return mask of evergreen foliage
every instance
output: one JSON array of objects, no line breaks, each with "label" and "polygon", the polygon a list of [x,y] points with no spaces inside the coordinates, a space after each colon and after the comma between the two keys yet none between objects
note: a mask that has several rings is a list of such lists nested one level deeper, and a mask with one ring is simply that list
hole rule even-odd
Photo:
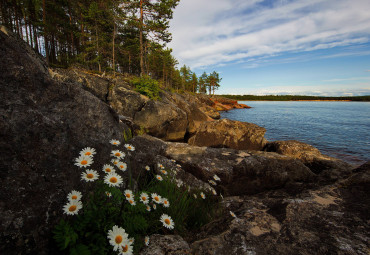
[{"label": "evergreen foliage", "polygon": [[171,41],[171,35],[168,30],[170,21],[173,16],[173,12],[180,0],[57,0],[53,1],[41,0],[1,0],[0,5],[0,20],[2,24],[22,38],[33,48],[44,56],[49,65],[56,67],[68,67],[75,64],[87,69],[99,72],[117,72],[150,77],[157,80],[162,88],[179,92],[184,91],[203,93],[207,90],[211,95],[217,89],[221,80],[215,71],[201,79],[185,65],[179,69],[177,68],[178,62],[172,55],[172,49],[167,48],[166,44]]},{"label": "evergreen foliage", "polygon": [[135,86],[135,90],[141,94],[142,94],[150,98],[151,99],[158,100],[159,98],[159,94],[160,90],[158,81],[157,81],[153,79],[148,76],[145,76],[141,77],[135,78],[131,80],[132,85]]}]

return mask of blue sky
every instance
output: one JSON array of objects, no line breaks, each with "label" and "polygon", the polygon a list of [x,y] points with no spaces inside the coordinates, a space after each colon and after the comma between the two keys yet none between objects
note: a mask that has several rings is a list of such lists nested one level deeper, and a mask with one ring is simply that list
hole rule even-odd
[{"label": "blue sky", "polygon": [[199,0],[181,0],[174,12],[174,17],[170,24],[170,31],[174,38],[168,46],[173,49],[173,54],[179,61],[179,67],[186,63],[198,76],[205,72],[217,71],[222,78],[221,87],[216,93],[221,94],[253,94],[257,95],[276,94],[297,94],[335,96],[348,95],[370,95],[370,0]]}]

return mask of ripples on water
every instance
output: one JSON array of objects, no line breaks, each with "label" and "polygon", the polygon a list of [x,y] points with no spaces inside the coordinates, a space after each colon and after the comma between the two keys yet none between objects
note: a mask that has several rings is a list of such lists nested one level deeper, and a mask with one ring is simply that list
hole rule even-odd
[{"label": "ripples on water", "polygon": [[344,160],[352,164],[358,165],[370,160],[370,102],[328,102],[286,101],[282,102],[270,101],[240,101],[254,108],[249,109],[237,109],[221,113],[221,117],[236,120],[253,123],[266,128],[265,138],[270,141],[283,140],[296,140],[310,144],[316,147],[324,154]]}]

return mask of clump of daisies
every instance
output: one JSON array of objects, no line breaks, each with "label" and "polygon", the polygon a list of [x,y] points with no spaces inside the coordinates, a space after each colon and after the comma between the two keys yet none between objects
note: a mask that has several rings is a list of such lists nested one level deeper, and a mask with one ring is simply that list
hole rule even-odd
[{"label": "clump of daisies", "polygon": [[[97,166],[93,159],[97,153],[94,148],[88,147],[84,148],[74,160],[74,164],[80,170],[81,186],[90,189],[84,195],[82,191],[73,190],[68,193],[66,203],[62,209],[67,221],[62,220],[55,228],[55,238],[61,250],[69,249],[69,253],[82,253],[82,250],[89,250],[91,254],[96,253],[103,253],[110,249],[119,254],[133,254],[138,252],[141,247],[150,245],[148,233],[152,234],[159,230],[165,232],[176,230],[181,232],[185,229],[187,220],[198,224],[195,216],[189,215],[189,213],[198,213],[192,210],[208,200],[202,190],[200,194],[204,201],[200,200],[194,200],[189,194],[187,189],[181,180],[177,180],[175,176],[178,169],[168,169],[162,164],[153,165],[144,167],[143,172],[146,176],[145,185],[139,184],[135,189],[128,183],[132,183],[129,158],[135,154],[135,148],[132,144],[122,143],[118,140],[114,139],[109,141],[111,148],[107,161],[101,166]],[[207,215],[208,207],[202,213]],[[172,160],[173,165],[177,162]],[[81,202],[84,197],[84,204]],[[156,172],[151,171],[153,168]]]}]

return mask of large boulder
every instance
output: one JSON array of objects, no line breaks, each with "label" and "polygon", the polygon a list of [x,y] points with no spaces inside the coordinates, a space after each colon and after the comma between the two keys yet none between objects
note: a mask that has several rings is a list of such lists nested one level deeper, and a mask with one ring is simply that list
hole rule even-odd
[{"label": "large boulder", "polygon": [[[368,254],[369,230],[370,190],[369,167],[367,166],[343,182],[332,185],[314,188],[301,193],[292,195],[282,190],[269,191],[255,196],[243,197],[228,197],[223,200],[224,212],[220,217],[202,228],[189,242],[194,254],[215,254],[219,255],[260,254]],[[229,210],[236,214],[235,218],[230,215]]]},{"label": "large boulder", "polygon": [[272,152],[276,152],[280,154],[289,156],[300,160],[315,173],[323,176],[329,180],[334,180],[348,176],[350,174],[353,167],[349,164],[339,159],[338,159],[324,155],[315,147],[305,143],[293,140],[286,141],[276,141],[267,143],[264,149],[266,151]]},{"label": "large boulder", "polygon": [[184,170],[190,173],[205,182],[212,179],[215,174],[221,178],[221,180],[216,188],[224,194],[230,195],[253,194],[272,189],[281,188],[296,182],[306,182],[313,181],[315,176],[308,168],[298,160],[285,156],[280,155],[276,153],[249,151],[250,152],[219,148],[211,148],[192,146],[182,143],[167,143],[164,153],[166,157],[174,159],[182,165]]},{"label": "large boulder", "polygon": [[78,155],[80,150],[88,146],[96,148],[97,153],[92,168],[97,170],[106,159],[103,155],[110,155],[109,140],[113,138],[123,140],[124,125],[119,122],[118,116],[111,108],[89,92],[85,90],[77,83],[57,82],[49,76],[46,63],[24,42],[1,27],[0,36],[0,85],[1,89],[0,98],[0,162],[1,166],[0,191],[0,249],[2,254],[56,254],[51,241],[52,235],[51,230],[55,224],[62,216],[62,209],[67,194],[73,189],[81,188],[80,174],[73,161]]},{"label": "large boulder", "polygon": [[215,121],[211,122],[204,122],[200,125],[199,129],[195,135],[189,139],[188,144],[198,146],[217,147],[223,147],[236,149],[241,150],[262,150],[265,145],[267,141],[264,137],[266,130],[258,125],[251,123],[230,120],[226,119],[225,119]]},{"label": "large boulder", "polygon": [[147,133],[162,139],[170,141],[183,140],[187,129],[188,123],[186,112],[182,110],[175,105],[171,103],[167,103],[159,101],[149,100],[145,105],[140,111],[135,114],[134,118],[134,122],[140,126],[144,127],[148,131]]}]

